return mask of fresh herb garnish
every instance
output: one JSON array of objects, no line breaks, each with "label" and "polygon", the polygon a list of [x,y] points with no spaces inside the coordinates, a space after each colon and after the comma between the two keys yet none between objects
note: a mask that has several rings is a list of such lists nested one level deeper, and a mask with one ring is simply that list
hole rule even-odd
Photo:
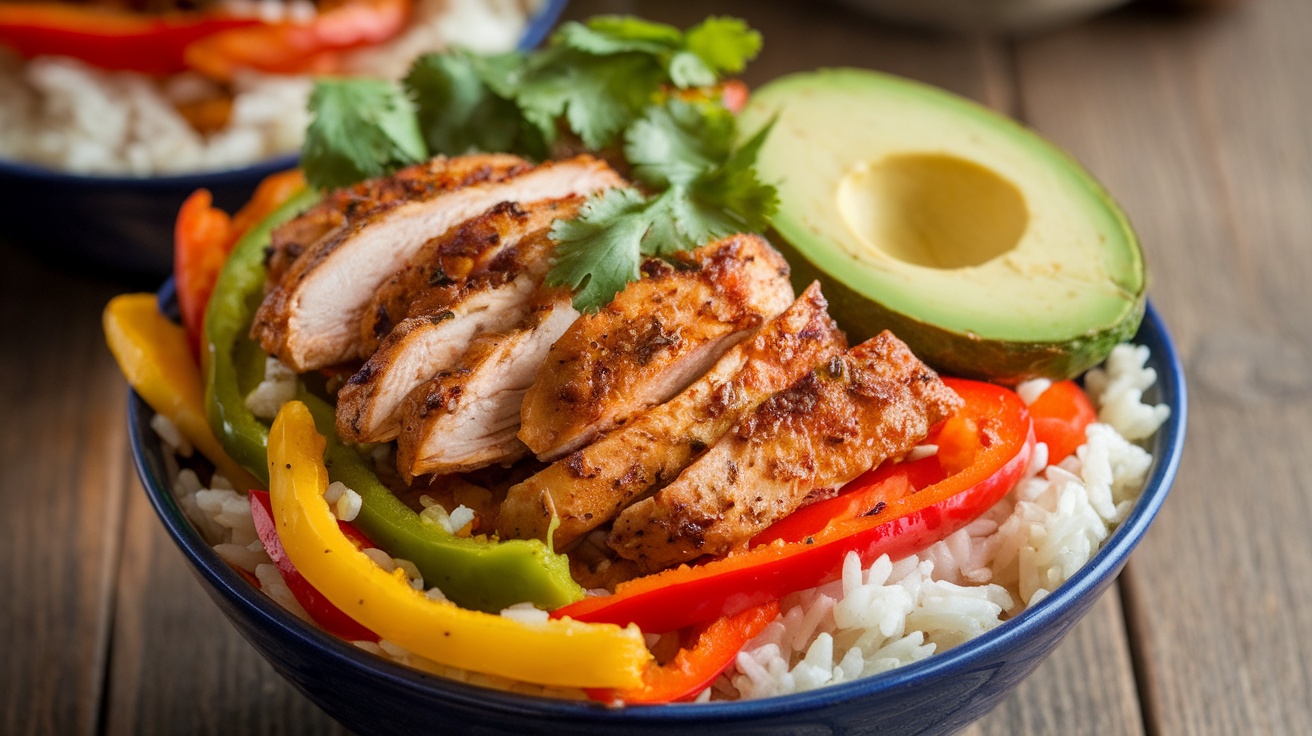
[{"label": "fresh herb garnish", "polygon": [[313,118],[307,130],[301,161],[307,180],[320,190],[345,186],[367,178],[382,175],[401,167],[427,158],[428,151],[420,134],[412,102],[393,85],[371,79],[325,79],[316,82],[308,104]]},{"label": "fresh herb garnish", "polygon": [[572,147],[622,152],[641,188],[613,190],[594,196],[575,219],[557,221],[551,233],[559,248],[547,283],[575,288],[574,306],[591,312],[606,304],[627,282],[638,279],[642,257],[669,255],[736,232],[764,230],[777,205],[775,189],[759,180],[753,166],[769,125],[738,147],[735,116],[721,104],[716,86],[724,74],[739,73],[761,48],[761,36],[739,19],[712,17],[687,31],[631,17],[605,16],[564,24],[542,50],[481,56],[460,50],[418,58],[401,85],[379,80],[319,83],[310,105],[315,119],[308,132],[302,160],[310,184],[323,188],[337,187],[421,161],[434,154],[458,155],[478,151],[505,151],[540,160]]}]

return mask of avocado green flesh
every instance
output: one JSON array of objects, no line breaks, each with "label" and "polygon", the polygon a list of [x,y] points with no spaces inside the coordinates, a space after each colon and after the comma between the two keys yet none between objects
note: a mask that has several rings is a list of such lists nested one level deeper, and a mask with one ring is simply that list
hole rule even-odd
[{"label": "avocado green flesh", "polygon": [[867,70],[826,70],[785,76],[758,89],[742,114],[741,129],[750,132],[778,116],[756,165],[763,178],[778,185],[781,205],[773,223],[799,286],[819,277],[836,318],[854,341],[890,328],[924,359],[946,373],[1011,382],[1038,376],[1064,379],[1100,362],[1115,344],[1134,335],[1144,310],[1145,272],[1140,246],[1122,211],[1078,164],[1037,135],[986,108],[935,88]]}]

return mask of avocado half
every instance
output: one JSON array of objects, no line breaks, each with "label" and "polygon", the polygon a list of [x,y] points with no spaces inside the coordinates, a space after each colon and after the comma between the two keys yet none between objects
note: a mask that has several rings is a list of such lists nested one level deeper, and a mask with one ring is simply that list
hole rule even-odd
[{"label": "avocado half", "polygon": [[1114,345],[1135,334],[1145,309],[1146,271],[1139,242],[1121,209],[1079,164],[1035,133],[985,107],[940,89],[882,73],[852,69],[830,69],[784,76],[756,90],[740,119],[740,129],[750,133],[778,117],[756,163],[763,179],[778,185],[781,204],[773,223],[776,243],[789,259],[798,288],[820,279],[835,317],[854,343],[889,328],[923,359],[943,373],[1010,383],[1034,377],[1070,378],[1103,361]]}]

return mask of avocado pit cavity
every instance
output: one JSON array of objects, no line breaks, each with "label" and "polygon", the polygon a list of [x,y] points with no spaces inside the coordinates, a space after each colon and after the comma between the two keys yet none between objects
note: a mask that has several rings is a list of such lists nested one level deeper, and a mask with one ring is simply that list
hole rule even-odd
[{"label": "avocado pit cavity", "polygon": [[909,153],[890,156],[874,162],[860,161],[851,166],[839,182],[836,193],[838,210],[856,241],[867,249],[909,264],[936,269],[955,269],[982,265],[1018,247],[1029,223],[1029,212],[1021,192],[1011,181],[984,167],[963,158],[938,153]]}]

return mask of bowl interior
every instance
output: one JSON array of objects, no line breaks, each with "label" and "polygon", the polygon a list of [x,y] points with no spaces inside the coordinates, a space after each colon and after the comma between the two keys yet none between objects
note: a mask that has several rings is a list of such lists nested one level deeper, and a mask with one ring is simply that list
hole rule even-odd
[{"label": "bowl interior", "polygon": [[[612,710],[591,705],[495,691],[418,672],[371,655],[302,622],[246,582],[217,556],[184,516],[170,492],[161,446],[148,424],[151,410],[133,393],[129,401],[129,421],[133,455],[143,486],[162,522],[207,589],[243,633],[304,692],[349,727],[370,724],[359,720],[349,704],[318,689],[316,678],[331,678],[328,672],[350,672],[350,681],[377,684],[380,699],[394,695],[415,708],[428,708],[440,712],[453,709],[487,717],[513,731],[522,718],[556,718],[576,732],[604,732],[622,725],[627,729],[689,728],[696,732],[716,733],[730,725],[773,730],[787,726],[792,733],[808,723],[850,719],[847,726],[889,716],[889,707],[897,707],[897,732],[965,725],[986,712],[1044,658],[1112,582],[1160,509],[1177,471],[1183,445],[1187,409],[1183,372],[1170,337],[1151,303],[1135,341],[1151,349],[1150,365],[1159,377],[1147,400],[1168,405],[1172,414],[1151,441],[1153,461],[1144,490],[1125,521],[1117,527],[1090,561],[1056,591],[993,631],[924,660],[882,674],[792,695],[760,700]],[[164,304],[172,304],[171,281],[160,293]],[[317,675],[307,674],[306,659],[315,660]]]}]

